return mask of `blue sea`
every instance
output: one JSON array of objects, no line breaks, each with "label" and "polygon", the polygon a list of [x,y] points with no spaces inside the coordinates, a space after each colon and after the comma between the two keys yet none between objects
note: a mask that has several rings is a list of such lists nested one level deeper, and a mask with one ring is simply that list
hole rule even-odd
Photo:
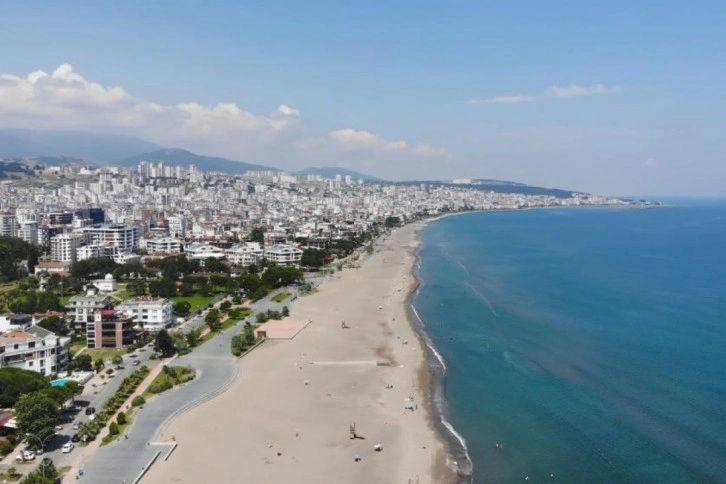
[{"label": "blue sea", "polygon": [[432,223],[424,230],[419,273],[423,284],[413,302],[426,331],[446,363],[444,386],[447,418],[467,444],[476,483],[543,482],[594,483],[667,483],[726,482],[726,201],[688,200],[681,206],[646,209],[583,208],[477,213],[451,217]]}]

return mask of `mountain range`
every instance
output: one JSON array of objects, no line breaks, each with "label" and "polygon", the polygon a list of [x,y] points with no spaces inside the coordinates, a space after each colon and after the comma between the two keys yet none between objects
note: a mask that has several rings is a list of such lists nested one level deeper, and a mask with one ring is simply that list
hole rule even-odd
[{"label": "mountain range", "polygon": [[[163,161],[173,165],[184,166],[196,165],[200,170],[235,174],[252,170],[259,171],[282,171],[277,168],[218,157],[202,156],[181,148],[166,148],[131,136],[80,131],[50,130],[10,129],[0,129],[0,158],[10,158],[12,162],[24,157],[33,158],[44,164],[90,162],[97,164],[129,167],[138,165],[140,161]],[[499,180],[479,179],[466,185],[474,189],[508,193],[545,194],[561,197],[571,196],[571,191],[530,186],[520,183]],[[330,167],[311,167],[295,173],[299,175],[314,174],[329,178],[339,175],[371,182],[379,182],[385,180],[344,168]],[[415,181],[402,184],[423,183],[458,186],[449,181]]]}]

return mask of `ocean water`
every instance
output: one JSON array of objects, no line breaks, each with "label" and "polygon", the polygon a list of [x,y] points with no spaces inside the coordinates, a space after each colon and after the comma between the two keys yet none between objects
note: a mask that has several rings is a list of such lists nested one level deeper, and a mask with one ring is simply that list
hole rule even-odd
[{"label": "ocean water", "polygon": [[419,274],[423,284],[413,302],[427,333],[447,364],[444,386],[448,420],[465,439],[474,468],[474,482],[541,482],[604,483],[661,483],[726,482],[726,201],[688,201],[686,206],[640,210],[587,208],[468,214],[439,220],[424,229]]}]

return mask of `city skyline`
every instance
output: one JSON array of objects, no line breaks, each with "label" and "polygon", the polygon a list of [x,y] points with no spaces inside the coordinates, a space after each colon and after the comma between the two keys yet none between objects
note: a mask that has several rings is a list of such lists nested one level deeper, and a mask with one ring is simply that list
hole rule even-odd
[{"label": "city skyline", "polygon": [[294,171],[311,166],[343,167],[390,180],[472,178],[491,178],[612,195],[725,195],[726,168],[722,162],[721,115],[725,109],[718,48],[726,39],[718,24],[723,10],[662,4],[649,6],[617,2],[606,7],[549,8],[530,1],[514,6],[479,6],[467,1],[447,8],[431,3],[398,2],[394,5],[341,6],[330,2],[316,7],[276,4],[246,6],[128,2],[117,5],[27,3],[6,6],[0,41],[14,47],[0,55],[0,128],[69,129],[126,134],[166,146]]}]

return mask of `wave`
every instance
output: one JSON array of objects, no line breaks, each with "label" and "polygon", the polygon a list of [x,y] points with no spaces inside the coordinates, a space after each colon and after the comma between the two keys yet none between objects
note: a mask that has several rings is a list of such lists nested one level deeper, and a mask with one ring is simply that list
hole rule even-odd
[{"label": "wave", "polygon": [[[425,332],[422,332],[423,339],[427,347],[437,359],[444,373],[446,372],[447,368],[443,358],[441,354],[437,350],[434,346],[433,343]],[[415,315],[421,326],[423,329],[423,321],[420,317],[414,305],[410,304],[411,309],[414,315]]]}]

